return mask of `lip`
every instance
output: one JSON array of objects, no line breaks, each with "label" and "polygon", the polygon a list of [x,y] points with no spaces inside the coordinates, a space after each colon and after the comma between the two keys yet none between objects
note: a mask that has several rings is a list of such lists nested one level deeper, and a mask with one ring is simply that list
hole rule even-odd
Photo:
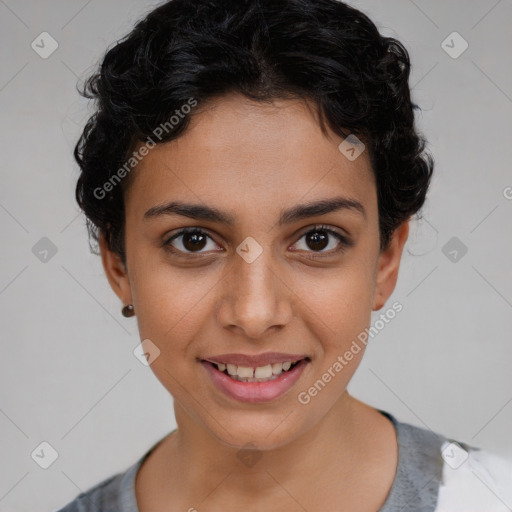
[{"label": "lip", "polygon": [[305,367],[310,362],[308,358],[300,360],[293,369],[283,373],[277,378],[270,381],[262,382],[248,382],[236,381],[217,369],[213,364],[205,360],[201,361],[201,365],[203,366],[218,389],[222,391],[228,396],[236,400],[249,403],[258,403],[271,401],[280,397],[290,390],[300,377]]},{"label": "lip", "polygon": [[289,361],[293,363],[302,359],[308,358],[308,356],[304,354],[291,354],[275,352],[268,352],[256,355],[238,354],[240,353],[223,354],[206,358],[202,360],[217,363],[231,364],[237,366],[254,367],[261,367],[269,364],[282,363]]}]

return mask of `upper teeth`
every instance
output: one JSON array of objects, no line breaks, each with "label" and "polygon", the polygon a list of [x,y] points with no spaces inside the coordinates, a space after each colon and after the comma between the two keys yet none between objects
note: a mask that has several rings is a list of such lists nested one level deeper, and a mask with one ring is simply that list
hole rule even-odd
[{"label": "upper teeth", "polygon": [[292,366],[292,362],[288,361],[289,362],[269,364],[261,367],[248,367],[219,363],[217,365],[219,370],[224,371],[227,367],[228,374],[234,376],[236,375],[245,378],[268,378],[273,376],[271,375],[278,375],[287,370]]}]

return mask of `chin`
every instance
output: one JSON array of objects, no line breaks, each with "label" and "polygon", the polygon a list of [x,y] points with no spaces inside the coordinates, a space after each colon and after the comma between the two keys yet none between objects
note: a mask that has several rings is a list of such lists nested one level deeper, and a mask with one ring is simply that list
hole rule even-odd
[{"label": "chin", "polygon": [[300,435],[295,421],[295,428],[291,432],[289,425],[284,425],[283,418],[269,418],[267,422],[260,419],[256,422],[249,419],[241,420],[237,422],[230,423],[230,427],[227,432],[217,424],[211,433],[220,443],[227,447],[238,450],[247,450],[268,451],[278,449],[288,444]]}]

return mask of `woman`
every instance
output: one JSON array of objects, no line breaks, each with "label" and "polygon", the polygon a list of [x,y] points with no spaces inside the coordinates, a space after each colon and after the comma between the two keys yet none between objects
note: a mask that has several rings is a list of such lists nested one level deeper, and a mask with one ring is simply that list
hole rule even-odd
[{"label": "woman", "polygon": [[97,110],[86,126],[74,152],[82,172],[77,185],[77,200],[87,217],[91,238],[99,243],[106,276],[123,305],[124,316],[136,315],[141,339],[141,355],[173,398],[177,427],[126,470],[81,494],[61,511],[310,511],[501,511],[510,508],[511,464],[489,453],[408,424],[349,395],[346,388],[364,354],[372,311],[383,311],[381,318],[391,318],[401,310],[400,303],[387,304],[395,286],[410,220],[423,206],[433,170],[433,161],[416,129],[408,82],[410,67],[408,52],[397,40],[381,36],[373,23],[362,13],[336,0],[172,0],[156,8],[104,56],[100,71],[89,79],[83,94],[97,100]]}]

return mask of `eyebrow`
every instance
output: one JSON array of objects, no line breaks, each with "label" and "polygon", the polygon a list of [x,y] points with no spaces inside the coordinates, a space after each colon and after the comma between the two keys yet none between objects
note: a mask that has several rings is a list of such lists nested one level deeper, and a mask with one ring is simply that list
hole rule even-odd
[{"label": "eyebrow", "polygon": [[[358,201],[354,199],[343,197],[334,197],[336,198],[324,199],[294,206],[282,212],[278,221],[278,225],[288,224],[306,218],[323,215],[333,212],[347,210],[359,213],[366,219],[366,212],[362,204]],[[224,224],[231,227],[235,225],[235,216],[226,212],[222,212],[216,208],[199,204],[193,204],[176,201],[154,206],[145,212],[144,217],[145,220],[167,215],[178,215],[199,220],[211,221]]]}]

